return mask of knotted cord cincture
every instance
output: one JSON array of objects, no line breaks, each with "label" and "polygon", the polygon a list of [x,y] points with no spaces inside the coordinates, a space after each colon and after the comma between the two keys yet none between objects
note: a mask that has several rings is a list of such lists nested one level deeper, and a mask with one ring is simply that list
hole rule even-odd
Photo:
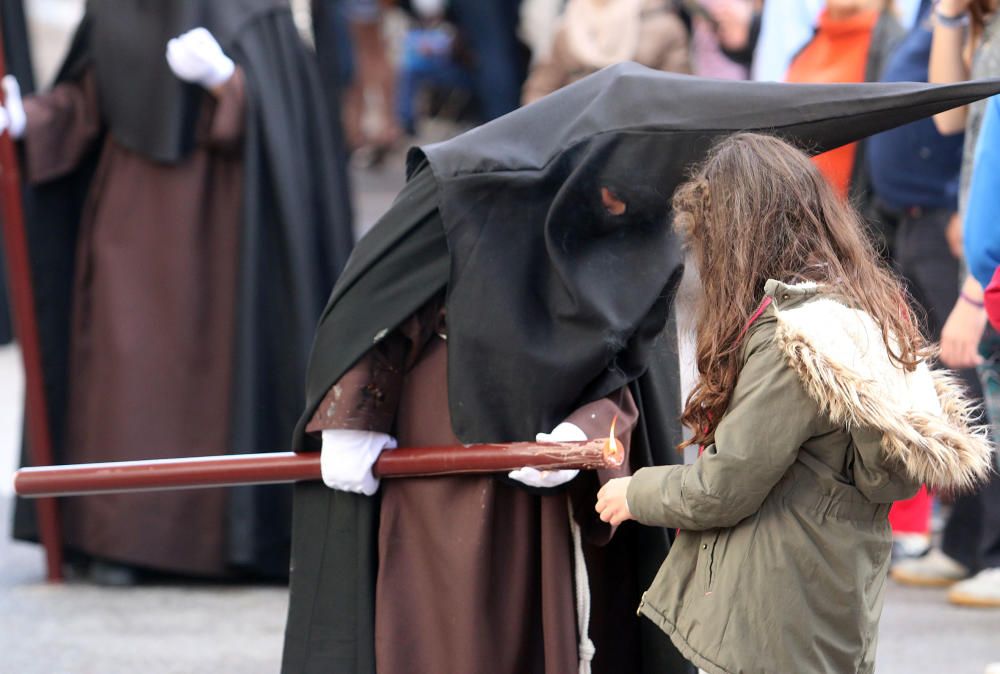
[{"label": "knotted cord cincture", "polygon": [[573,507],[572,502],[568,500],[568,511],[572,541],[573,541],[575,591],[579,641],[578,649],[579,661],[579,674],[591,674],[591,664],[596,652],[596,647],[589,637],[589,627],[591,607],[591,598],[589,586],[589,579],[583,552],[581,530],[573,515]]}]

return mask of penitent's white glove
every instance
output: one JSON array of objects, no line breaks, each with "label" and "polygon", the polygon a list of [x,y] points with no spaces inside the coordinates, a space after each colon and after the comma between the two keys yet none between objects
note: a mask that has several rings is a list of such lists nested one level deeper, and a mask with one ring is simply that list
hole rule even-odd
[{"label": "penitent's white glove", "polygon": [[23,136],[26,126],[26,116],[22,100],[19,84],[13,75],[3,76],[2,82],[5,104],[0,109],[0,134],[7,130],[13,139],[19,139]]},{"label": "penitent's white glove", "polygon": [[228,81],[235,71],[235,64],[224,52],[212,34],[206,28],[198,27],[168,41],[166,52],[166,58],[172,71],[179,79],[201,85],[208,89],[212,89]]},{"label": "penitent's white glove", "polygon": [[382,451],[396,447],[396,440],[385,433],[367,431],[334,429],[322,431],[321,469],[323,481],[329,488],[371,496],[378,490],[379,480],[372,474],[372,468]]},{"label": "penitent's white glove", "polygon": [[[525,467],[509,472],[508,477],[531,487],[544,488],[557,487],[570,481],[577,476],[580,470],[566,470],[540,471],[532,467]],[[536,442],[561,442],[584,441],[588,439],[585,433],[577,426],[568,422],[562,422],[550,433],[540,433],[536,435]]]}]

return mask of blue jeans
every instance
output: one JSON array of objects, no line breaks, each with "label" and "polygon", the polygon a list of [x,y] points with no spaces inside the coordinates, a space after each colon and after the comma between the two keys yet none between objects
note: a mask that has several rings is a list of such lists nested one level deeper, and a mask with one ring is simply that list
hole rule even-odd
[{"label": "blue jeans", "polygon": [[412,135],[415,129],[415,106],[416,98],[421,88],[427,86],[434,86],[443,88],[472,90],[473,82],[470,74],[454,62],[444,60],[414,59],[402,64],[400,69],[397,90],[397,114],[400,124],[404,130]]},{"label": "blue jeans", "polygon": [[521,89],[526,69],[521,46],[516,35],[519,18],[520,0],[453,0],[451,5],[462,33],[475,52],[475,68],[474,72],[475,88],[485,121],[497,118],[519,107]]}]

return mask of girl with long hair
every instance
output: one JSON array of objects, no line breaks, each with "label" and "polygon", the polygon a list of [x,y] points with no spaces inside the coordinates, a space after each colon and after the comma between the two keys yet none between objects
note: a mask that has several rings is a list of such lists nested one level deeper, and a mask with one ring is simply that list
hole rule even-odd
[{"label": "girl with long hair", "polygon": [[632,518],[645,525],[680,528],[676,542],[638,610],[665,631],[686,657],[706,672],[872,672],[892,539],[887,517],[891,502],[912,496],[922,483],[942,491],[967,490],[982,480],[990,471],[990,448],[983,430],[973,426],[972,410],[947,374],[929,367],[931,350],[922,338],[902,285],[872,249],[859,216],[837,195],[806,155],[775,137],[740,133],[721,142],[674,198],[675,228],[685,236],[704,288],[696,319],[696,359],[700,377],[681,416],[703,451],[692,465],[651,467],[608,483],[599,494],[596,510],[614,526]]}]

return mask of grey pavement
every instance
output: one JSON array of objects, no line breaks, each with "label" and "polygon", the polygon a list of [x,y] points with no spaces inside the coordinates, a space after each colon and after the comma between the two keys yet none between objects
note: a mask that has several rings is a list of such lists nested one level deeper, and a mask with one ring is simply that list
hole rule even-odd
[{"label": "grey pavement", "polygon": [[[134,589],[103,589],[80,583],[45,584],[43,559],[38,547],[9,540],[11,496],[8,476],[16,461],[20,422],[21,375],[17,351],[12,347],[0,348],[0,674],[172,674],[213,673],[266,674],[278,671],[287,597],[282,587],[198,586],[167,585]],[[907,589],[890,584],[881,627],[878,672],[890,674],[982,674],[986,663],[1000,660],[1000,612],[949,607],[942,591]],[[384,172],[364,172],[355,176],[359,230],[365,230],[391,200],[402,179],[401,161],[396,157]]]}]

